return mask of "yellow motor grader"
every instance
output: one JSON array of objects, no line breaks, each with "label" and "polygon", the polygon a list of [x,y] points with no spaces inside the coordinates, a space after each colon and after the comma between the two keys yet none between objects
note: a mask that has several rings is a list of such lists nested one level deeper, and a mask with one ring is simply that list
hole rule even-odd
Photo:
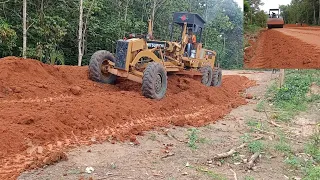
[{"label": "yellow motor grader", "polygon": [[[217,53],[213,51],[202,48],[201,38],[205,22],[198,14],[178,12],[173,15],[174,26],[170,26],[170,41],[161,41],[153,40],[152,29],[153,22],[149,21],[148,35],[139,35],[131,34],[129,39],[117,40],[116,52],[115,56],[109,52],[104,50],[97,51],[92,55],[89,66],[89,77],[91,80],[103,83],[114,84],[117,77],[122,77],[142,84],[142,93],[145,97],[153,99],[161,99],[165,96],[167,88],[167,74],[192,74],[192,76],[201,76],[201,82],[207,86],[220,86],[222,79],[222,71],[215,62]],[[197,43],[190,43],[187,31],[191,31],[199,37]],[[178,26],[181,31],[181,37],[177,41],[173,41],[174,28]]]}]

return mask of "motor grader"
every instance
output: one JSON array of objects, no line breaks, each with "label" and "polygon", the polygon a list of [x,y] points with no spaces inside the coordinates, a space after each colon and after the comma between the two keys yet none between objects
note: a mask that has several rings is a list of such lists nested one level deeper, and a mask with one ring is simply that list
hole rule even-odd
[{"label": "motor grader", "polygon": [[[186,74],[201,77],[201,82],[207,86],[220,86],[222,79],[222,72],[216,62],[216,58],[217,52],[202,48],[201,38],[205,22],[198,14],[179,12],[173,14],[173,23],[170,27],[170,41],[158,41],[153,39],[152,26],[153,22],[149,21],[148,34],[142,35],[131,34],[129,38],[122,39],[117,41],[116,51],[115,56],[108,51],[102,50],[96,52],[92,55],[89,66],[89,77],[91,80],[103,83],[114,84],[118,77],[126,78],[133,81],[138,82],[142,84],[142,93],[145,97],[153,99],[161,99],[165,96],[167,89],[167,78],[168,74]],[[191,45],[188,40],[187,30],[190,30],[199,37],[197,43]],[[178,40],[173,40],[174,31],[177,26],[182,34]]]}]

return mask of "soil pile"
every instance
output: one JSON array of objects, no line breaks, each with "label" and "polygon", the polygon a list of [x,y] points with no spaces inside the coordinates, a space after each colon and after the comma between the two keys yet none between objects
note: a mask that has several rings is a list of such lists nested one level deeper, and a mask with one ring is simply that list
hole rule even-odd
[{"label": "soil pile", "polygon": [[174,75],[169,77],[169,85],[166,98],[160,101],[151,100],[144,97],[140,94],[141,85],[124,79],[119,79],[117,85],[106,85],[93,82],[87,79],[87,67],[54,66],[46,65],[34,60],[25,60],[14,57],[8,57],[0,60],[0,142],[0,165],[0,177],[15,177],[22,170],[48,164],[44,159],[53,153],[82,144],[90,144],[105,141],[122,141],[130,139],[134,136],[143,134],[143,132],[157,127],[163,127],[171,125],[186,126],[184,125],[201,126],[217,120],[230,112],[234,108],[247,103],[242,94],[245,89],[256,84],[243,76],[224,76],[222,88],[204,86],[199,82],[193,79]]},{"label": "soil pile", "polygon": [[[255,43],[250,47],[245,50],[245,68],[265,68],[272,69],[295,68],[299,69],[312,68],[320,68],[320,50],[316,47],[297,38],[281,33],[286,29],[279,29],[263,30],[260,34],[256,43]],[[307,39],[305,40],[310,40],[310,33],[301,29],[295,28],[294,31],[299,31],[299,35],[302,36],[302,34],[308,34]],[[314,35],[313,39],[316,43],[320,36]]]}]

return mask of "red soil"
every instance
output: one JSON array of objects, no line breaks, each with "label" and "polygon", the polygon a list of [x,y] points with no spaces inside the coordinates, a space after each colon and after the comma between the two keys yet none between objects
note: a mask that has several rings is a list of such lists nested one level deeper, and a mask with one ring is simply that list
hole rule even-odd
[{"label": "red soil", "polygon": [[140,94],[140,84],[126,80],[121,80],[116,86],[100,84],[87,80],[87,67],[56,66],[46,65],[34,60],[25,60],[14,57],[7,57],[0,60],[0,179],[16,178],[19,173],[26,169],[34,168],[66,159],[65,155],[61,154],[65,149],[85,144],[99,143],[105,141],[123,141],[131,139],[136,135],[143,135],[143,131],[151,130],[157,127],[165,127],[171,125],[186,126],[184,125],[201,126],[217,120],[227,114],[234,108],[247,103],[244,97],[240,94],[247,88],[255,85],[255,83],[242,76],[224,76],[222,88],[204,87],[200,82],[181,76],[170,76],[168,89],[166,98],[160,101],[151,100],[144,97]]},{"label": "red soil", "polygon": [[[303,69],[320,68],[320,48],[317,44],[320,38],[316,33],[311,34],[311,30],[308,26],[307,28],[291,28],[264,30],[261,32],[256,42],[250,47],[245,50],[245,68],[255,68],[259,69],[263,68],[274,69],[288,69],[292,68],[299,69]],[[312,32],[316,31],[312,27]]]},{"label": "red soil", "polygon": [[[298,25],[294,24],[285,24],[284,26],[285,28],[294,27],[301,27],[301,25],[299,22]],[[302,27],[308,27],[309,25],[304,23],[303,22]]]}]

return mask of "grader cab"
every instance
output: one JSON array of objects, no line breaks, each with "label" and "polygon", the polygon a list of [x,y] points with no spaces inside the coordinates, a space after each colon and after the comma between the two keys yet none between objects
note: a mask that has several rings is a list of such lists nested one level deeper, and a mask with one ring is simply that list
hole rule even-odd
[{"label": "grader cab", "polygon": [[[165,96],[167,88],[167,78],[168,74],[191,74],[194,76],[201,76],[201,82],[207,86],[221,86],[222,72],[218,66],[215,66],[216,51],[207,50],[202,47],[201,38],[205,22],[198,14],[179,12],[174,14],[174,24],[179,27],[181,34],[179,39],[173,42],[174,26],[170,28],[171,41],[158,41],[153,39],[152,24],[149,20],[149,31],[147,35],[141,35],[131,34],[128,39],[118,40],[117,43],[115,56],[109,52],[104,50],[98,51],[92,55],[89,66],[89,77],[91,80],[103,83],[114,84],[118,76],[122,77],[142,84],[142,94],[146,97],[153,99],[161,99]],[[187,31],[191,31],[199,37],[196,43],[190,43]]]}]

